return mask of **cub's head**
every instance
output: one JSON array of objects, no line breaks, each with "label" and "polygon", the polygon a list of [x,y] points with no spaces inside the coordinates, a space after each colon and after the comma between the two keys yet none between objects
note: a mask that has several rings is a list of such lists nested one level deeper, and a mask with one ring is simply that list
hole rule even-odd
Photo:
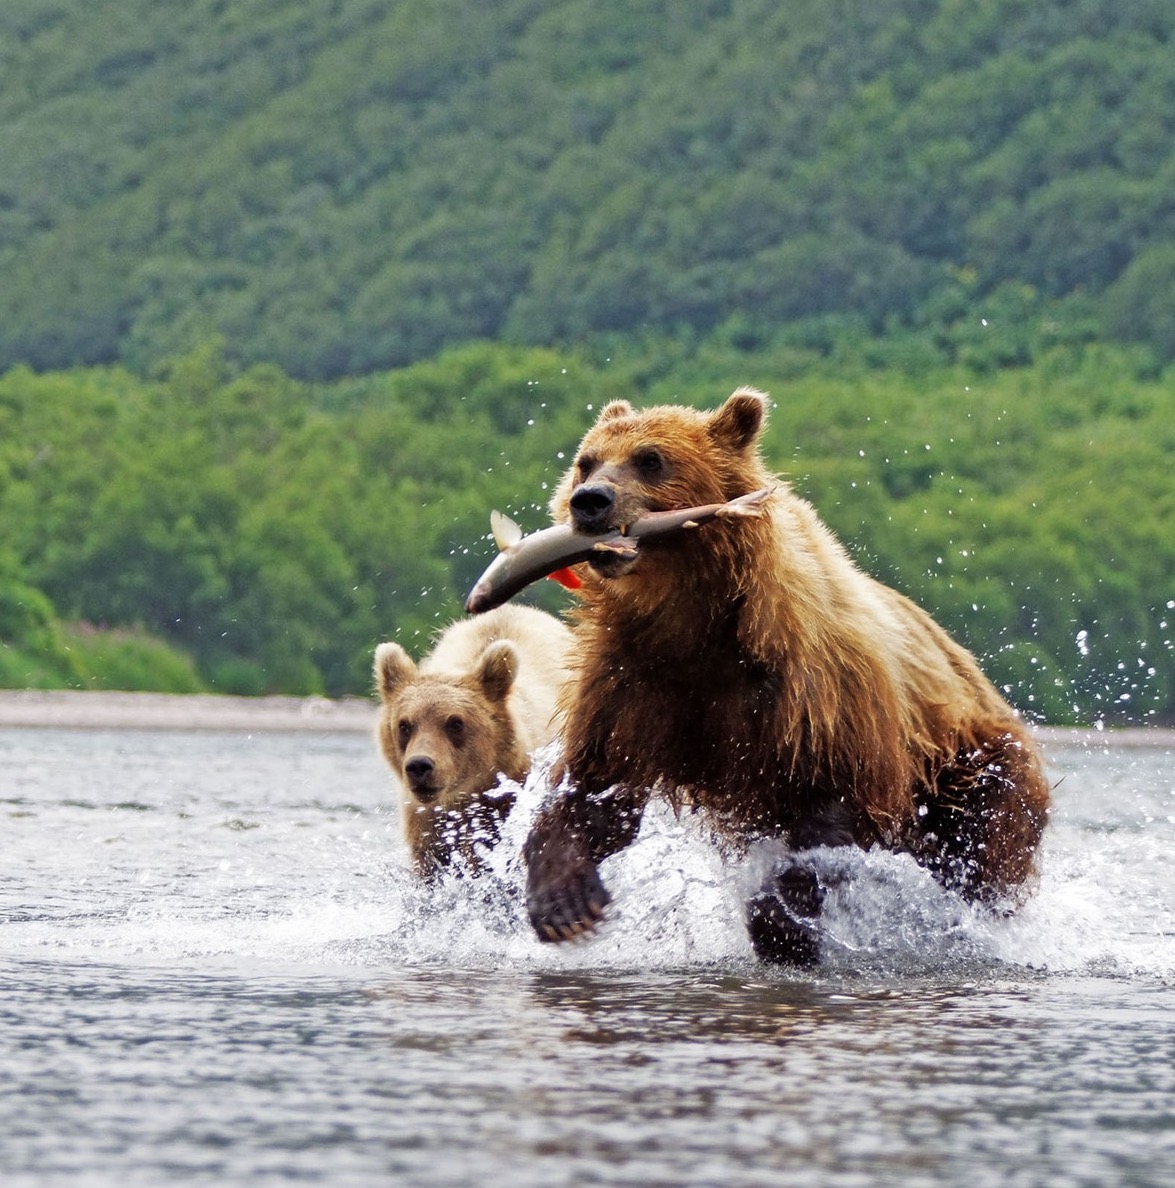
[{"label": "cub's head", "polygon": [[471,672],[459,674],[422,673],[402,647],[394,643],[381,643],[375,652],[374,675],[381,708],[377,731],[381,752],[402,785],[406,796],[419,805],[457,810],[496,785],[499,772],[517,779],[518,749],[506,703],[517,673],[518,653],[510,642],[498,641],[486,647]]},{"label": "cub's head", "polygon": [[[628,527],[646,513],[723,502],[768,484],[769,478],[758,455],[757,444],[766,420],[767,396],[752,388],[739,388],[714,412],[701,412],[680,406],[660,406],[636,412],[626,400],[608,403],[579,446],[571,471],[564,476],[551,501],[552,517],[588,534],[599,534]],[[629,557],[603,553],[589,563],[601,577],[620,576],[636,563]]]}]

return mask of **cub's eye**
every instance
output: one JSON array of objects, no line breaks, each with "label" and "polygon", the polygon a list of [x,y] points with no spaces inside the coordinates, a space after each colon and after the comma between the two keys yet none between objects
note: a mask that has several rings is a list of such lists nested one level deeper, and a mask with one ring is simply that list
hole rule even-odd
[{"label": "cub's eye", "polygon": [[399,740],[402,746],[409,741],[413,731],[412,724],[407,719],[403,719],[398,722],[397,731]]},{"label": "cub's eye", "polygon": [[665,466],[664,459],[658,450],[648,449],[642,451],[635,456],[635,464],[642,477],[649,479],[657,478],[663,473]]},{"label": "cub's eye", "polygon": [[464,737],[465,729],[465,723],[463,719],[457,715],[450,716],[446,723],[446,731],[451,739],[455,742],[459,742]]},{"label": "cub's eye", "polygon": [[584,454],[579,456],[576,461],[575,466],[579,480],[583,482],[586,478],[595,467],[595,458],[588,454]]}]

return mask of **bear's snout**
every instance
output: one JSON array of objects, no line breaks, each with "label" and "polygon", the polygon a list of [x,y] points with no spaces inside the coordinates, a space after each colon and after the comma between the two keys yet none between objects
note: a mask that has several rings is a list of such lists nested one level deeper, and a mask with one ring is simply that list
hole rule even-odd
[{"label": "bear's snout", "polygon": [[617,495],[615,487],[607,483],[596,482],[580,484],[573,492],[569,501],[569,505],[574,527],[579,530],[591,533],[602,533],[612,527],[611,518]]},{"label": "bear's snout", "polygon": [[421,755],[414,755],[404,762],[404,773],[411,790],[416,797],[423,801],[431,801],[437,794],[437,790],[433,783],[435,764],[431,758]]}]

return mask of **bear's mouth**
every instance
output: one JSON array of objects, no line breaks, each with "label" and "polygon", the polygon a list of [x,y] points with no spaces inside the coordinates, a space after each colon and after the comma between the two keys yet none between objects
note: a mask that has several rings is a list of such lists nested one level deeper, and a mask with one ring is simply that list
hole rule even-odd
[{"label": "bear's mouth", "polygon": [[623,576],[631,571],[639,560],[639,551],[625,552],[601,551],[589,557],[587,563],[598,576],[605,579],[613,579]]},{"label": "bear's mouth", "polygon": [[409,791],[412,797],[420,803],[426,805],[431,804],[437,800],[440,794],[441,788],[425,783],[414,783],[409,780]]}]

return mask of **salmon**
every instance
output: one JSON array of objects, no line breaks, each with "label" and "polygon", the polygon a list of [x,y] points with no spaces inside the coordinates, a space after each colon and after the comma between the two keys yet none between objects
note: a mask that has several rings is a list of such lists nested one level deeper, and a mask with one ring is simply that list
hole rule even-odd
[{"label": "salmon", "polygon": [[500,551],[476,583],[465,602],[466,613],[481,614],[502,604],[538,579],[551,576],[574,589],[582,582],[569,568],[605,551],[631,557],[639,550],[640,542],[694,529],[708,523],[735,516],[756,515],[775,487],[766,487],[726,502],[659,512],[648,512],[626,528],[599,535],[588,535],[566,524],[558,524],[525,536],[514,522],[498,511],[491,512],[491,527]]}]

